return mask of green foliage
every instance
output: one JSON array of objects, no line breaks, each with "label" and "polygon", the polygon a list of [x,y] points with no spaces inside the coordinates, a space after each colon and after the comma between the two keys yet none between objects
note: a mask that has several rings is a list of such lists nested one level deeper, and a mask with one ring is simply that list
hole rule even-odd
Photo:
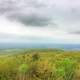
[{"label": "green foliage", "polygon": [[38,53],[34,53],[32,56],[32,60],[34,61],[39,60],[40,57]]},{"label": "green foliage", "polygon": [[22,50],[18,52],[16,50],[16,54],[15,52],[10,52],[6,54],[6,52],[3,56],[1,53],[0,58],[0,80],[80,80],[80,51],[66,51],[55,49],[33,49],[25,50],[27,49],[23,50]]},{"label": "green foliage", "polygon": [[70,58],[65,58],[64,60],[56,62],[57,63],[56,68],[57,66],[57,75],[58,73],[60,77],[61,75],[64,79],[65,80],[73,80],[74,78],[75,66],[75,65],[74,61],[69,59]]},{"label": "green foliage", "polygon": [[30,67],[26,64],[21,64],[19,68],[19,72],[23,74],[26,74],[28,72],[29,68]]}]

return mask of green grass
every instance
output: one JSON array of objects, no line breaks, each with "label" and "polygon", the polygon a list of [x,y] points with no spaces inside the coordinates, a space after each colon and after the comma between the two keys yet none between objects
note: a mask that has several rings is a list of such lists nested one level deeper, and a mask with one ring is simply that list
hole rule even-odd
[{"label": "green grass", "polygon": [[[25,49],[20,50],[22,51],[17,50],[19,51],[13,51],[15,50],[9,51],[9,53],[5,51],[4,50],[0,52],[1,56],[0,54],[0,80],[80,80],[80,51],[67,51],[55,49],[27,49],[29,50]],[[2,53],[5,52],[4,54]]]}]

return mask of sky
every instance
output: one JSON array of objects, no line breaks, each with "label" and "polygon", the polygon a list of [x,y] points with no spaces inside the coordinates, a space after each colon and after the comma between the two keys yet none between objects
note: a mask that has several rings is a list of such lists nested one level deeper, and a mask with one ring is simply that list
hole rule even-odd
[{"label": "sky", "polygon": [[43,42],[52,43],[62,43],[67,44],[65,43],[77,44],[75,43],[80,44],[80,11],[80,0],[0,0],[0,42],[8,43],[9,42],[14,43],[14,42],[18,43],[33,42],[45,43]]}]

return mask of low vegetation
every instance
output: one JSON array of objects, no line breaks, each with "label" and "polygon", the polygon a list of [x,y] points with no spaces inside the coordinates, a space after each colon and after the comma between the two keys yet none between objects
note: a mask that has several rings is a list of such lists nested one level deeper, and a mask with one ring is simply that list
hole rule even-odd
[{"label": "low vegetation", "polygon": [[24,50],[18,52],[17,50],[16,55],[14,51],[13,51],[6,54],[2,55],[2,51],[1,53],[0,60],[0,80],[80,80],[80,51],[69,51],[65,50],[51,49],[27,49],[29,50],[24,49]]}]

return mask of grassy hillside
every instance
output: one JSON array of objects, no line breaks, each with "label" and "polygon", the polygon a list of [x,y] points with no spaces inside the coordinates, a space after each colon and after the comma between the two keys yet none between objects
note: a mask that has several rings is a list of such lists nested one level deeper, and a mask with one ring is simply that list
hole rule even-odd
[{"label": "grassy hillside", "polygon": [[[4,50],[0,52],[1,56],[0,54],[0,80],[80,80],[80,51],[68,51],[53,49],[29,49],[27,50],[26,49],[19,51],[20,50],[4,51]],[[4,56],[3,54],[4,52]]]}]

